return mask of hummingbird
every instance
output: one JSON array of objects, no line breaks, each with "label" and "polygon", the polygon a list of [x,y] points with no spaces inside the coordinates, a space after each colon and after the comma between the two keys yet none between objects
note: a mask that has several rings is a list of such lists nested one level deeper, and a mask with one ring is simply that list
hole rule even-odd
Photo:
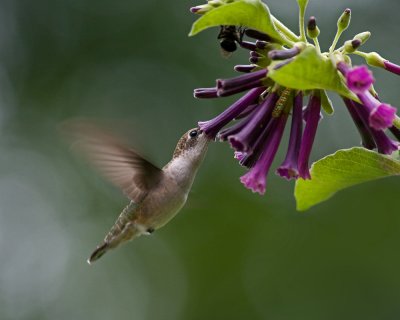
[{"label": "hummingbird", "polygon": [[134,149],[127,146],[117,137],[94,124],[77,124],[67,126],[67,132],[73,136],[76,141],[75,145],[79,151],[83,151],[98,169],[116,186],[120,188],[131,202],[125,207],[103,240],[96,248],[87,260],[90,265],[101,257],[109,250],[115,248],[121,244],[134,239],[142,235],[149,235],[169,222],[180,210],[185,204],[196,174],[206,154],[210,140],[199,128],[194,128],[188,131],[179,139],[171,160],[164,167],[159,168],[143,157]]}]

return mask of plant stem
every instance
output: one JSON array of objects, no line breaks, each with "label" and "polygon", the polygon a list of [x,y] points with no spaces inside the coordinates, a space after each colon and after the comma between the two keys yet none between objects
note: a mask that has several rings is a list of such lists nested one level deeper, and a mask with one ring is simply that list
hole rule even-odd
[{"label": "plant stem", "polygon": [[305,11],[306,7],[304,6],[300,6],[299,9],[299,25],[300,37],[301,41],[305,42],[308,40],[306,40],[305,23],[304,25]]},{"label": "plant stem", "polygon": [[321,53],[321,51],[319,43],[318,38],[314,38],[313,41],[318,52]]},{"label": "plant stem", "polygon": [[334,50],[340,37],[342,32],[339,30],[337,30],[334,40],[330,48],[329,49],[329,53],[332,53]]},{"label": "plant stem", "polygon": [[360,51],[357,50],[352,53],[360,56],[366,59],[367,57],[367,53]]},{"label": "plant stem", "polygon": [[400,117],[396,115],[395,118],[394,122],[393,120],[393,125],[398,129],[400,129]]}]

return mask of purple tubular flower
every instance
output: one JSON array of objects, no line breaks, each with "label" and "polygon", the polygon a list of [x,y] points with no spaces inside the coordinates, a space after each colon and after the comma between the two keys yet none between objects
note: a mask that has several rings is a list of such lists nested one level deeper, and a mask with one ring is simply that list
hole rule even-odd
[{"label": "purple tubular flower", "polygon": [[369,125],[373,128],[377,130],[382,130],[392,126],[396,113],[396,108],[384,103],[382,103],[374,97],[372,96],[370,92],[366,92],[357,94],[358,97],[362,103],[369,112]]},{"label": "purple tubular flower", "polygon": [[377,145],[378,152],[384,154],[390,155],[391,154],[395,151],[399,151],[399,144],[391,139],[381,130],[376,130],[372,129],[372,134]]},{"label": "purple tubular flower", "polygon": [[251,154],[253,151],[254,143],[259,136],[261,131],[268,123],[275,105],[279,98],[279,95],[274,92],[268,95],[267,97],[260,105],[254,113],[250,115],[251,119],[241,131],[236,134],[229,137],[228,139],[233,149]]},{"label": "purple tubular flower", "polygon": [[300,147],[299,154],[298,162],[299,176],[304,179],[311,179],[308,162],[309,162],[309,158],[316,133],[320,116],[321,105],[321,101],[319,95],[312,95],[309,100],[307,108],[309,108],[309,112]]},{"label": "purple tubular flower", "polygon": [[284,60],[295,57],[295,56],[299,54],[301,50],[298,47],[294,46],[294,47],[290,49],[280,50],[273,50],[268,53],[268,57],[272,60]]},{"label": "purple tubular flower", "polygon": [[[302,115],[303,121],[306,122],[308,121],[308,117],[310,112],[310,108],[307,106],[303,108]],[[323,115],[321,111],[320,113],[319,118],[319,120],[323,119]]]},{"label": "purple tubular flower", "polygon": [[255,67],[254,65],[236,65],[234,68],[235,71],[240,72],[246,73],[250,73]]},{"label": "purple tubular flower", "polygon": [[228,89],[218,89],[218,97],[224,97],[229,96],[245,91],[262,86],[263,84],[261,80],[255,80],[255,81],[242,84],[243,85],[235,87]]},{"label": "purple tubular flower", "polygon": [[273,124],[272,133],[268,137],[266,143],[266,147],[254,167],[241,177],[240,180],[246,188],[247,188],[262,195],[265,193],[266,185],[266,176],[274,159],[280,143],[284,130],[287,118],[287,114],[283,113],[279,118],[275,118],[272,120]]},{"label": "purple tubular flower", "polygon": [[[395,151],[399,149],[399,144],[387,137],[387,135],[382,131],[384,130],[377,130],[373,128],[370,128],[371,134],[377,146],[378,152],[384,154],[390,154]],[[364,123],[364,124],[368,125],[368,119],[369,115],[367,110],[361,105],[359,104],[354,102],[357,111]]]},{"label": "purple tubular flower", "polygon": [[380,129],[384,129],[392,126],[394,120],[396,115],[396,108],[384,103],[382,103],[372,110],[369,116],[369,120],[371,127],[372,127],[379,130]]},{"label": "purple tubular flower", "polygon": [[390,62],[386,60],[383,63],[386,70],[387,70],[395,74],[400,75],[400,66]]},{"label": "purple tubular flower", "polygon": [[263,85],[263,78],[265,78],[267,74],[267,69],[262,69],[257,71],[245,74],[229,79],[217,79],[217,93],[219,97],[223,97],[228,96],[248,90],[254,88],[259,87]]},{"label": "purple tubular flower", "polygon": [[345,63],[341,61],[342,62],[337,63],[337,65],[336,66],[338,71],[340,71],[346,78],[347,73],[350,71],[350,67]]},{"label": "purple tubular flower", "polygon": [[235,116],[235,120],[237,120],[245,117],[254,111],[258,106],[258,104],[253,104],[251,105],[250,105],[240,114],[236,117]]},{"label": "purple tubular flower", "polygon": [[242,48],[247,49],[253,51],[255,51],[257,48],[255,43],[246,41],[241,41],[239,44]]},{"label": "purple tubular flower", "polygon": [[194,97],[197,98],[216,98],[218,97],[217,92],[217,88],[213,87],[215,88],[199,88],[194,90]]},{"label": "purple tubular flower", "polygon": [[252,117],[251,113],[250,115],[249,115],[240,121],[231,126],[221,130],[217,135],[217,139],[221,141],[225,141],[231,136],[238,133],[239,132],[246,126],[251,119]]},{"label": "purple tubular flower", "polygon": [[268,42],[260,40],[257,40],[256,43],[255,42],[257,48],[260,49],[264,49],[267,45]]},{"label": "purple tubular flower", "polygon": [[340,62],[337,64],[337,68],[346,78],[347,85],[350,90],[357,94],[366,92],[370,88],[374,81],[372,74],[366,66],[364,65],[352,68],[350,68],[345,62]]},{"label": "purple tubular flower", "polygon": [[254,64],[258,64],[260,62],[261,58],[262,57],[254,56],[250,56],[249,61],[250,63]]},{"label": "purple tubular flower", "polygon": [[346,77],[347,85],[351,91],[355,93],[369,113],[369,126],[376,130],[382,130],[392,126],[396,112],[396,108],[384,103],[382,103],[368,91],[374,80],[372,75],[366,66],[361,66],[350,69],[344,62],[339,62],[337,65],[338,70]]},{"label": "purple tubular flower", "polygon": [[214,139],[219,131],[227,124],[240,114],[250,105],[256,102],[259,96],[265,89],[264,87],[259,87],[251,90],[215,118],[208,121],[200,122],[198,124],[200,129],[206,133],[210,138]]},{"label": "purple tubular flower", "polygon": [[250,169],[253,168],[256,163],[260,157],[260,156],[264,150],[266,145],[267,145],[267,140],[274,128],[276,121],[277,118],[271,118],[266,125],[262,130],[262,131],[253,144],[253,152],[250,154],[246,154],[244,158],[240,161],[240,165],[244,166]]},{"label": "purple tubular flower", "polygon": [[250,37],[251,38],[264,41],[271,42],[272,38],[268,35],[259,31],[252,29],[246,29],[245,32],[246,36]]},{"label": "purple tubular flower", "polygon": [[302,112],[303,96],[301,91],[295,96],[294,100],[292,118],[291,128],[287,153],[285,159],[276,172],[279,175],[287,179],[296,178],[298,177],[298,159],[301,141],[302,133]]},{"label": "purple tubular flower", "polygon": [[256,51],[251,51],[250,54],[251,57],[259,57],[257,58],[262,57],[264,56]]},{"label": "purple tubular flower", "polygon": [[[346,98],[343,98],[345,104],[360,134],[362,141],[362,146],[370,150],[376,148],[376,145],[369,128],[364,122],[360,116],[356,109],[357,108],[351,100]],[[359,107],[363,108],[363,105]]]},{"label": "purple tubular flower", "polygon": [[234,158],[238,160],[238,161],[242,161],[242,160],[246,155],[246,154],[241,152],[235,151],[234,154]]},{"label": "purple tubular flower", "polygon": [[363,66],[358,66],[351,69],[345,74],[348,88],[355,93],[358,94],[366,92],[370,88],[374,81],[374,79],[371,72],[370,71],[366,66],[362,65]]},{"label": "purple tubular flower", "polygon": [[266,77],[267,73],[267,69],[263,69],[247,74],[238,76],[233,78],[227,79],[218,79],[217,82],[217,89],[223,89],[225,90],[234,88],[239,87],[254,81],[260,80]]},{"label": "purple tubular flower", "polygon": [[276,64],[273,68],[275,70],[277,70],[283,67],[288,64],[294,60],[294,58],[290,58],[292,59],[288,59],[282,62]]}]

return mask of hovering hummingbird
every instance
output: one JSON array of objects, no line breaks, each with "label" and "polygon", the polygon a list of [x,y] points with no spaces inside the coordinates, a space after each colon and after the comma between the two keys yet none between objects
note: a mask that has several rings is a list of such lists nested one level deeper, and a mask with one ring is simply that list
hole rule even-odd
[{"label": "hovering hummingbird", "polygon": [[143,235],[149,235],[169,222],[180,210],[184,205],[186,201],[197,171],[205,156],[210,139],[198,128],[194,128],[188,131],[179,139],[171,160],[161,169],[139,155],[137,151],[124,145],[119,139],[93,124],[74,124],[68,128],[67,132],[71,134],[77,139],[76,144],[79,150],[83,151],[112,183],[123,190],[125,194],[131,201],[122,212],[104,239],[96,248],[87,261],[90,264],[97,260],[108,251],[127,241]]}]

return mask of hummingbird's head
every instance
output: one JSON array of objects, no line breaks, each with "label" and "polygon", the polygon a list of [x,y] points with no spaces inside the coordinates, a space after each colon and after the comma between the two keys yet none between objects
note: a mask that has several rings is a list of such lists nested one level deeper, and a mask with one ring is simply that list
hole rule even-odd
[{"label": "hummingbird's head", "polygon": [[193,162],[202,161],[207,150],[210,140],[203,131],[198,128],[193,128],[185,133],[179,140],[174,152],[173,158],[181,157],[182,156],[191,158]]}]

